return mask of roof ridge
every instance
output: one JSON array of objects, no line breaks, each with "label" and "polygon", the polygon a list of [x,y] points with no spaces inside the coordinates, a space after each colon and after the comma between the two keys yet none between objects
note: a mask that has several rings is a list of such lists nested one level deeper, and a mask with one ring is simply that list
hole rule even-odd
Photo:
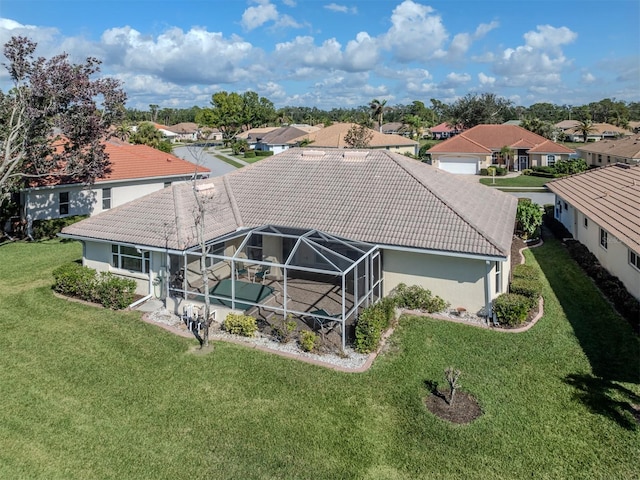
[{"label": "roof ridge", "polygon": [[445,206],[465,223],[468,225],[482,237],[498,251],[503,253],[508,256],[510,252],[503,252],[503,249],[498,245],[496,241],[489,237],[487,233],[476,225],[464,217],[444,199],[424,182],[411,172],[394,157],[388,154],[391,152],[386,152],[395,163],[423,186],[427,190],[442,202]]},{"label": "roof ridge", "polygon": [[230,183],[226,175],[222,176],[224,186],[228,197],[237,226],[239,227],[243,225],[242,217],[237,203]]},{"label": "roof ridge", "polygon": [[492,151],[490,148],[472,139],[465,135],[465,133],[462,133],[449,139],[453,139],[457,137],[462,138],[490,152]]},{"label": "roof ridge", "polygon": [[187,244],[186,239],[182,239],[181,232],[186,231],[183,224],[182,220],[182,216],[177,213],[180,211],[180,202],[178,198],[177,191],[177,185],[171,185],[170,187],[173,201],[174,210],[174,214],[176,229],[176,235],[178,243],[182,248],[186,248]]}]

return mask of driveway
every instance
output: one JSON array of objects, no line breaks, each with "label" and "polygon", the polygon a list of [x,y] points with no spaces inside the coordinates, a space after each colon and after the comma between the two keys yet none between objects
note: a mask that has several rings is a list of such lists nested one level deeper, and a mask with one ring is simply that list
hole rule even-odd
[{"label": "driveway", "polygon": [[233,171],[237,168],[215,157],[211,152],[204,149],[204,147],[184,146],[180,146],[173,149],[173,154],[176,156],[185,160],[201,165],[210,169],[212,177],[220,176]]}]

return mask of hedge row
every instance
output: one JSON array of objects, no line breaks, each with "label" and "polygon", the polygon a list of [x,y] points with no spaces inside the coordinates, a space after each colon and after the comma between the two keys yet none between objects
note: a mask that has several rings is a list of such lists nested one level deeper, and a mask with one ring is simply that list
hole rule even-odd
[{"label": "hedge row", "polygon": [[531,307],[531,298],[515,293],[506,293],[500,295],[494,300],[493,305],[494,312],[499,322],[511,326],[517,326],[523,323],[526,319]]},{"label": "hedge row", "polygon": [[53,271],[53,275],[55,279],[54,290],[61,294],[100,304],[108,308],[116,310],[128,307],[133,301],[135,295],[136,285],[134,280],[117,277],[107,271],[97,274],[96,270],[73,263],[61,265]]},{"label": "hedge row", "polygon": [[430,313],[443,311],[448,307],[448,303],[438,296],[434,296],[431,291],[423,288],[417,285],[409,286],[401,282],[394,290],[392,297],[396,306],[400,308],[405,308],[415,310],[421,310]]},{"label": "hedge row", "polygon": [[88,218],[88,215],[77,215],[68,217],[45,220],[35,220],[33,223],[33,236],[35,240],[50,239],[56,237],[58,233],[60,233],[63,228],[86,218]]},{"label": "hedge row", "polygon": [[386,297],[377,303],[366,308],[361,312],[358,318],[355,329],[355,350],[360,353],[369,353],[376,350],[379,345],[384,331],[390,327],[394,318],[395,304],[393,297]]}]

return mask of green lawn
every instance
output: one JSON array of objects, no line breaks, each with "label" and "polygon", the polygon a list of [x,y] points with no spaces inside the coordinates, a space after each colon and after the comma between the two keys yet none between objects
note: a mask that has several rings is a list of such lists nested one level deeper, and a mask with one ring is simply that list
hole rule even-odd
[{"label": "green lawn", "polygon": [[[403,318],[388,349],[364,374],[340,373],[232,344],[216,343],[213,353],[202,356],[187,353],[197,341],[180,338],[139,320],[139,313],[106,311],[56,298],[50,289],[53,267],[81,257],[80,244],[52,242],[0,245],[0,478],[83,479],[295,479],[392,479],[637,478],[640,465],[640,429],[630,414],[630,403],[640,404],[639,342],[555,241],[526,253],[528,263],[541,266],[545,274],[545,316],[528,333],[516,334],[488,331],[469,326],[415,317]],[[485,414],[469,426],[454,426],[432,416],[422,405],[428,379],[443,382],[443,369],[450,365],[462,369],[461,387],[476,396]]]},{"label": "green lawn", "polygon": [[518,175],[520,176],[507,178],[499,177],[495,177],[495,184],[493,177],[484,177],[480,179],[480,183],[491,186],[492,185],[499,187],[542,187],[552,179],[527,175]]},{"label": "green lawn", "polygon": [[218,154],[213,156],[224,162],[235,167],[236,168],[241,168],[245,166],[245,165],[235,161],[231,159],[224,155],[220,155]]}]

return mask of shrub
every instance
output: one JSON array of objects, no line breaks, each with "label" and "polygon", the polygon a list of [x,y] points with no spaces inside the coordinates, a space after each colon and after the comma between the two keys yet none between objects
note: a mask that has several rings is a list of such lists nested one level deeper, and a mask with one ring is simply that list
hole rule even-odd
[{"label": "shrub", "polygon": [[535,237],[539,233],[539,229],[543,222],[543,212],[539,205],[526,198],[519,198],[517,206],[517,212],[516,217],[518,230],[520,231],[523,239],[527,239]]},{"label": "shrub", "polygon": [[282,317],[278,324],[272,327],[272,333],[277,340],[283,343],[290,342],[291,338],[297,327],[297,323],[295,321],[291,320],[291,316],[289,315],[286,320]]},{"label": "shrub", "polygon": [[108,272],[101,272],[96,283],[94,291],[94,300],[106,307],[114,310],[123,309],[129,306],[133,301],[135,295],[136,285],[135,280],[118,277]]},{"label": "shrub", "polygon": [[256,157],[256,152],[252,150],[248,150],[244,152],[244,157],[247,158],[252,158]]},{"label": "shrub", "polygon": [[510,293],[517,294],[527,297],[530,301],[530,308],[533,308],[536,304],[542,292],[542,285],[539,280],[520,278],[514,278],[510,285]]},{"label": "shrub", "polygon": [[523,174],[521,175],[530,176],[533,172],[533,170],[531,169],[523,169],[521,173]]},{"label": "shrub", "polygon": [[301,331],[300,334],[300,345],[303,350],[307,352],[313,351],[317,346],[319,338],[314,332],[310,331]]},{"label": "shrub", "polygon": [[494,300],[493,305],[494,312],[499,322],[503,323],[510,326],[518,326],[524,322],[530,309],[530,299],[522,295],[513,293],[505,293],[500,295]]},{"label": "shrub", "polygon": [[496,176],[505,176],[507,173],[507,169],[503,167],[498,167],[500,166],[496,167],[495,166],[496,172]]},{"label": "shrub", "polygon": [[62,265],[53,271],[53,275],[55,280],[54,289],[58,293],[69,296],[76,297],[89,301],[93,300],[94,291],[96,282],[96,270],[83,266],[74,262]]},{"label": "shrub", "polygon": [[271,156],[275,153],[272,151],[254,150],[255,154],[255,156],[262,157],[266,157]]},{"label": "shrub", "polygon": [[540,279],[540,271],[535,267],[531,265],[527,264],[519,264],[513,268],[512,273],[513,278],[523,279],[538,280]]},{"label": "shrub", "polygon": [[555,174],[556,172],[555,168],[551,166],[533,166],[532,171],[536,173],[540,173]]},{"label": "shrub", "polygon": [[364,309],[360,314],[357,321],[355,329],[355,350],[361,353],[369,353],[377,349],[381,340],[383,331],[391,326],[394,316],[395,302],[393,298],[389,297],[383,299],[379,302]]},{"label": "shrub", "polygon": [[226,331],[230,333],[248,337],[254,336],[257,329],[256,319],[254,317],[246,315],[229,313],[226,318],[223,326]]},{"label": "shrub", "polygon": [[35,220],[33,223],[33,237],[35,240],[55,238],[59,232],[60,233],[63,228],[86,218],[88,218],[88,215],[77,215],[68,217],[45,220]]},{"label": "shrub", "polygon": [[392,297],[395,301],[396,306],[403,308],[418,310],[422,310],[431,313],[444,310],[448,307],[448,303],[438,296],[433,296],[431,291],[417,285],[409,286],[401,282],[394,290]]},{"label": "shrub", "polygon": [[486,168],[481,168],[479,174],[482,176],[488,176],[489,174],[489,170]]}]

